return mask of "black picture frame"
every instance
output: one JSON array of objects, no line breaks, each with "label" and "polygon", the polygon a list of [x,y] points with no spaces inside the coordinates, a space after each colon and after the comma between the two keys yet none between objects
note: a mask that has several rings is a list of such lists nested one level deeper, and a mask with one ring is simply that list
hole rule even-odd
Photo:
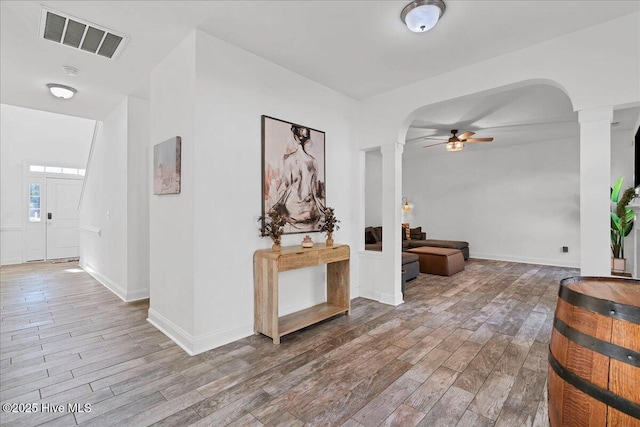
[{"label": "black picture frame", "polygon": [[264,220],[273,207],[287,220],[283,234],[293,234],[317,232],[326,204],[326,137],[325,132],[303,125],[265,115],[261,115],[262,144],[262,232],[264,236]]}]

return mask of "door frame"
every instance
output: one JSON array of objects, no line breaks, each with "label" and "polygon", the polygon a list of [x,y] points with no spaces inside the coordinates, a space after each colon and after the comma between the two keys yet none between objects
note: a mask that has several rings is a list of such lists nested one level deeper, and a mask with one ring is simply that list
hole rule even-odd
[{"label": "door frame", "polygon": [[20,213],[22,217],[22,247],[21,262],[26,263],[26,255],[28,252],[28,242],[27,235],[29,223],[29,184],[32,179],[37,179],[42,181],[41,190],[41,218],[43,222],[43,226],[41,240],[44,250],[44,257],[43,261],[49,260],[47,253],[47,235],[46,210],[47,178],[53,178],[77,180],[83,181],[85,176],[60,173],[34,172],[30,172],[30,166],[34,165],[43,166],[80,169],[85,169],[85,165],[74,165],[35,161],[29,160],[23,160],[23,170],[21,187],[22,189],[22,200]]}]

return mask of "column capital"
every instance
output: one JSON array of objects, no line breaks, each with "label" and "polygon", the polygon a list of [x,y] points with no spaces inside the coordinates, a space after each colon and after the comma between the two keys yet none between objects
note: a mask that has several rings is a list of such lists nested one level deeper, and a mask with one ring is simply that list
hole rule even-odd
[{"label": "column capital", "polygon": [[607,121],[611,123],[613,119],[613,106],[606,106],[604,107],[600,107],[581,110],[578,113],[578,119],[580,123],[596,122],[601,121]]},{"label": "column capital", "polygon": [[399,143],[387,143],[389,144],[384,144],[380,146],[381,152],[384,153],[402,153],[404,145]]}]

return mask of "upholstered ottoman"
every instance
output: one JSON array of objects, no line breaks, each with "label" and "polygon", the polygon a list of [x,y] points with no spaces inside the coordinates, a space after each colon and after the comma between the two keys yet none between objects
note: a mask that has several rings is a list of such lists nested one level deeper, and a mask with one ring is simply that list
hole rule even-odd
[{"label": "upholstered ottoman", "polygon": [[406,252],[412,253],[419,256],[420,273],[424,273],[433,274],[446,276],[450,276],[464,270],[464,258],[462,252],[456,249],[439,248],[435,247],[420,247],[407,250]]},{"label": "upholstered ottoman", "polygon": [[469,243],[464,241],[451,241],[447,240],[427,239],[420,240],[407,240],[409,248],[428,247],[436,247],[452,249],[457,249],[461,251],[465,260],[469,259]]},{"label": "upholstered ottoman", "polygon": [[404,277],[406,281],[408,281],[416,278],[420,272],[419,259],[419,255],[410,253],[404,252],[402,254],[402,269],[405,273]]}]

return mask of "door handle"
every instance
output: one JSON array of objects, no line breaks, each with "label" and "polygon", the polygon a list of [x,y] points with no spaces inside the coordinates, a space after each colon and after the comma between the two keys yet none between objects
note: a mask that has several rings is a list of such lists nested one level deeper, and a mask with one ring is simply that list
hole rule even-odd
[{"label": "door handle", "polygon": [[53,213],[49,212],[47,214],[47,219],[50,220],[52,219],[52,214]]}]

